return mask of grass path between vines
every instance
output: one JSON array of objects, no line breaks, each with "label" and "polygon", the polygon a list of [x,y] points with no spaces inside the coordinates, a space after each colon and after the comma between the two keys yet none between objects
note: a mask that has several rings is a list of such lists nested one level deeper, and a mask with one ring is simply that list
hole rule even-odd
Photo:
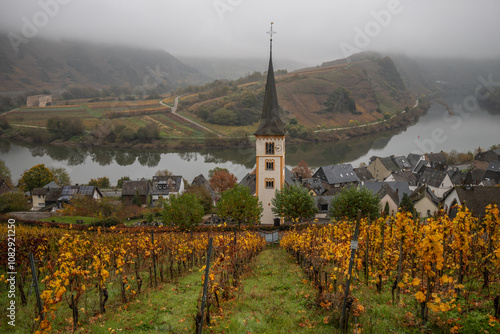
[{"label": "grass path between vines", "polygon": [[129,332],[140,333],[194,333],[195,329],[194,322],[194,316],[197,311],[197,302],[202,290],[202,273],[193,268],[193,272],[182,277],[178,278],[176,282],[168,283],[164,283],[156,289],[150,289],[142,295],[125,305],[120,306],[116,308],[109,308],[105,315],[96,317],[92,319],[90,324],[79,330],[78,333],[125,333]]},{"label": "grass path between vines", "polygon": [[[322,321],[326,316],[325,312],[313,305],[317,292],[307,280],[302,270],[285,250],[279,247],[268,247],[258,255],[252,264],[249,272],[244,275],[240,284],[232,299],[221,304],[221,314],[212,307],[211,312],[212,323],[204,326],[203,333],[332,333],[332,324],[326,324]],[[194,318],[202,289],[202,273],[195,268],[192,273],[177,279],[177,282],[165,283],[157,289],[149,289],[135,300],[125,305],[109,308],[105,315],[95,317],[81,329],[77,333],[123,333],[127,332],[142,333],[195,333]]]},{"label": "grass path between vines", "polygon": [[301,269],[284,249],[279,247],[268,247],[258,255],[252,266],[253,270],[244,276],[238,290],[235,294],[233,299],[222,304],[222,315],[212,314],[213,325],[204,328],[204,333],[282,333],[333,333],[332,324],[327,324],[322,321],[326,317],[326,313],[314,306],[317,291],[313,288],[309,282],[304,281],[306,277]]}]

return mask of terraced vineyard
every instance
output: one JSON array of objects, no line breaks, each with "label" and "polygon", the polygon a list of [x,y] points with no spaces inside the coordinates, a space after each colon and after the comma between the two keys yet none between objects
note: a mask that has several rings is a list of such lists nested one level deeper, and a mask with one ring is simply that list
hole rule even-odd
[{"label": "terraced vineyard", "polygon": [[205,135],[205,131],[179,117],[171,113],[171,108],[162,105],[156,100],[132,101],[99,101],[95,102],[73,101],[76,104],[60,106],[56,105],[42,108],[24,107],[8,113],[6,116],[9,122],[14,128],[19,127],[30,127],[45,128],[49,119],[54,117],[67,118],[76,118],[81,119],[87,133],[91,132],[99,125],[105,124],[108,128],[113,128],[117,126],[124,126],[134,131],[149,124],[157,124],[160,131],[160,138],[167,139],[174,138],[178,139],[189,138],[203,138]]}]

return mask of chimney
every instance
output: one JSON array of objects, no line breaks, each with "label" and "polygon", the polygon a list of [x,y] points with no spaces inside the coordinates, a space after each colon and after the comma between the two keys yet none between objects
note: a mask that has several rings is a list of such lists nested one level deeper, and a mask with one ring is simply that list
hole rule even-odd
[{"label": "chimney", "polygon": [[399,188],[396,188],[396,195],[399,195]]}]

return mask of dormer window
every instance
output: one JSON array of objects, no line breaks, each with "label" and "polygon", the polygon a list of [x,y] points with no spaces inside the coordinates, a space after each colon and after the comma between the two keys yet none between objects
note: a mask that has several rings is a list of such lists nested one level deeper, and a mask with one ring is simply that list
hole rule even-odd
[{"label": "dormer window", "polygon": [[266,150],[266,154],[268,154],[273,155],[275,152],[275,147],[273,142],[266,142],[265,146]]}]

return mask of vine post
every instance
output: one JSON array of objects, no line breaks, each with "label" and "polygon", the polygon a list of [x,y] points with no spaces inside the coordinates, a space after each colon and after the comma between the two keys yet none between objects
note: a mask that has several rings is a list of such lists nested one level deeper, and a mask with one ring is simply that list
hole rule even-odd
[{"label": "vine post", "polygon": [[350,260],[349,265],[348,274],[346,282],[344,297],[342,311],[340,322],[340,328],[344,331],[346,330],[348,321],[346,320],[347,316],[346,314],[348,298],[350,290],[351,277],[354,263],[356,250],[358,247],[358,237],[361,218],[361,210],[358,210],[358,215],[355,227],[354,235],[350,245],[351,251]]}]

